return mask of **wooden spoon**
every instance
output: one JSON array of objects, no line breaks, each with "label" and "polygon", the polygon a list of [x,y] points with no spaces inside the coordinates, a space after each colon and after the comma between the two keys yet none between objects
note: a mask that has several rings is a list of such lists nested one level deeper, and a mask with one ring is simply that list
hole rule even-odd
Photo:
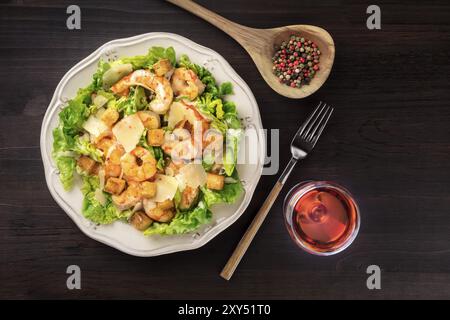
[{"label": "wooden spoon", "polygon": [[[270,87],[278,93],[284,96],[297,99],[304,98],[310,95],[320,88],[329,76],[334,60],[335,52],[334,41],[327,31],[319,27],[308,25],[294,25],[268,29],[257,29],[244,26],[233,22],[189,0],[166,0],[202,18],[225,32],[233,38],[249,53],[261,74]],[[320,69],[311,81],[309,85],[305,85],[300,88],[292,88],[279,82],[278,78],[273,74],[272,67],[272,57],[283,41],[289,40],[291,35],[298,35],[306,38],[316,43],[321,51],[320,62]]]}]

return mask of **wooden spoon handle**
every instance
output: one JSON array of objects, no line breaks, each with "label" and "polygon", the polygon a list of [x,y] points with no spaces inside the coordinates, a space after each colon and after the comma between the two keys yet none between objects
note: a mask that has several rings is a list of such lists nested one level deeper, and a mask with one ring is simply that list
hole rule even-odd
[{"label": "wooden spoon handle", "polygon": [[277,197],[283,186],[283,182],[277,181],[275,185],[272,189],[270,193],[264,202],[262,206],[254,218],[251,224],[241,239],[227,263],[220,274],[224,279],[229,280],[232,276],[239,263],[246,252],[253,239],[266,217]]},{"label": "wooden spoon handle", "polygon": [[245,47],[243,42],[244,38],[242,36],[247,33],[253,29],[233,22],[205,8],[190,0],[165,0],[186,10],[203,19],[215,26],[229,35],[242,45]]}]

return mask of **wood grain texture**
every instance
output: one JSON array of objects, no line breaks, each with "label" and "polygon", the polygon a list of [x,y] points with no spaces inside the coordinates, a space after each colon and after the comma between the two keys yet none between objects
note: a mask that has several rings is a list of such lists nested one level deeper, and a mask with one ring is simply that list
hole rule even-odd
[{"label": "wood grain texture", "polygon": [[230,280],[239,264],[252,242],[254,238],[267,216],[279,194],[283,186],[283,184],[279,181],[277,181],[269,194],[258,211],[233,252],[231,256],[222,270],[220,274],[223,279]]},{"label": "wood grain texture", "polygon": [[[166,0],[169,2],[183,8],[209,22],[228,34],[240,44],[249,54],[263,78],[274,91],[286,97],[297,99],[305,98],[317,91],[326,81],[331,71],[333,65],[335,54],[335,48],[333,39],[327,31],[320,27],[308,25],[294,25],[277,27],[268,29],[252,28],[230,21],[190,0]],[[320,59],[320,72],[318,72],[309,85],[298,88],[292,88],[284,84],[280,83],[278,78],[274,74],[272,68],[273,67],[272,58],[283,42],[290,38],[291,35],[301,35],[317,44],[322,53]]]},{"label": "wood grain texture", "polygon": [[[198,2],[225,17],[253,28],[268,28],[284,25],[307,24],[320,26],[331,32],[336,45],[336,59],[329,79],[316,94],[304,100],[291,100],[276,94],[263,80],[246,52],[227,35],[198,18],[164,1],[81,1],[77,1],[82,11],[82,30],[69,32],[66,28],[66,8],[72,1],[5,1],[0,4],[0,228],[0,298],[138,298],[157,299],[234,298],[275,299],[450,298],[450,125],[450,54],[448,36],[450,29],[450,4],[446,1],[376,1],[382,10],[382,31],[368,31],[365,25],[367,3],[350,0],[296,1],[240,0]],[[177,33],[218,51],[248,83],[258,101],[264,127],[280,129],[280,169],[290,158],[289,143],[299,125],[320,99],[335,106],[335,113],[313,154],[296,167],[232,279],[228,282],[219,277],[219,272],[275,182],[276,176],[263,176],[248,209],[236,223],[205,246],[197,250],[147,259],[128,256],[86,237],[53,201],[46,187],[39,149],[39,135],[42,118],[57,84],[70,67],[107,41],[153,31],[163,31]],[[361,230],[354,244],[342,254],[325,258],[310,255],[298,249],[285,230],[281,208],[284,194],[295,184],[308,179],[333,180],[348,188],[358,200],[362,216]],[[373,263],[382,268],[382,291],[369,291],[366,287],[366,267]],[[75,263],[82,268],[82,291],[66,290],[66,267]]]}]

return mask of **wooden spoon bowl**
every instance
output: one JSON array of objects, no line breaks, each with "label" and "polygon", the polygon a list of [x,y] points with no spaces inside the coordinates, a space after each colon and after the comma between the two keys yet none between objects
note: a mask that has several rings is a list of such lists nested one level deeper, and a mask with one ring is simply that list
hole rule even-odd
[{"label": "wooden spoon bowl", "polygon": [[[238,42],[249,53],[262,76],[269,86],[278,93],[286,97],[298,99],[307,97],[319,89],[325,82],[329,75],[333,65],[335,54],[335,49],[334,42],[330,34],[325,30],[319,27],[308,25],[294,25],[268,29],[257,29],[244,26],[233,22],[214,13],[190,0],[167,0],[167,1],[185,9],[190,12],[204,19],[228,34]],[[321,52],[319,65],[320,69],[310,83],[299,88],[293,88],[279,82],[279,80],[273,73],[273,69],[272,57],[283,41],[289,40],[291,35],[300,36],[312,41],[316,43]]]}]

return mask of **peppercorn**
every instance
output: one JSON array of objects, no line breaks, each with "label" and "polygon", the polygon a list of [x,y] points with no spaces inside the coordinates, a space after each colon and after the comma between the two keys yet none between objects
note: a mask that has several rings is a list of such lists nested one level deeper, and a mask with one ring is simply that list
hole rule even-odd
[{"label": "peppercorn", "polygon": [[281,83],[288,85],[294,88],[299,88],[303,85],[308,84],[315,75],[316,71],[320,70],[319,65],[320,55],[321,53],[317,45],[312,41],[299,36],[291,35],[287,41],[283,41],[278,51],[277,50],[272,58],[273,65],[272,69],[274,74]]}]

